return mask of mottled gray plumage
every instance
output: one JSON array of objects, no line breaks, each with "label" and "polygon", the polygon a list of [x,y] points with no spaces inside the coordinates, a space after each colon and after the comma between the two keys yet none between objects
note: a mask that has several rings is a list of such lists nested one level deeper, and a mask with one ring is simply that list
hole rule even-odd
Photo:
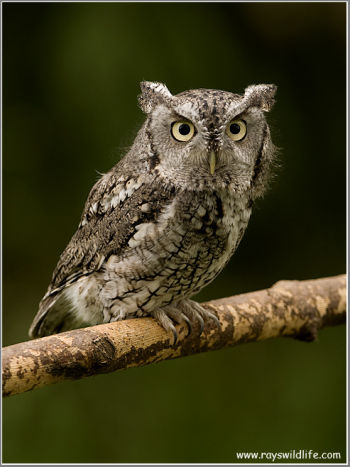
[{"label": "mottled gray plumage", "polygon": [[188,299],[217,276],[235,251],[246,229],[254,200],[265,192],[275,151],[263,112],[270,111],[276,89],[274,85],[249,86],[242,95],[216,90],[200,89],[183,92],[174,96],[160,83],[142,82],[141,87],[140,105],[147,117],[132,146],[124,158],[97,182],[89,194],[78,229],[60,258],[49,287],[30,329],[30,337],[38,337],[77,327],[148,315],[154,316],[167,330],[176,331],[172,322],[200,320],[201,325],[207,317],[216,318]]}]

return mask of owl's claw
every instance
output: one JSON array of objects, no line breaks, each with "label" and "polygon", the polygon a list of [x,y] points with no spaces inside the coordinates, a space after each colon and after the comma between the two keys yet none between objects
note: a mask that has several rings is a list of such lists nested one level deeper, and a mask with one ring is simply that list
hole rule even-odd
[{"label": "owl's claw", "polygon": [[220,323],[217,317],[211,312],[205,309],[197,303],[191,300],[182,300],[172,305],[169,305],[163,308],[157,310],[152,313],[153,316],[166,331],[171,331],[174,337],[173,346],[177,343],[178,335],[174,323],[179,324],[184,322],[187,324],[188,332],[186,336],[187,338],[192,332],[192,325],[196,320],[199,324],[199,336],[203,333],[205,326],[205,322],[209,318],[213,320],[219,329],[221,329]]},{"label": "owl's claw", "polygon": [[172,312],[166,308],[161,308],[152,312],[152,315],[161,326],[167,331],[172,333],[174,339],[172,345],[176,345],[178,337],[176,329],[171,318],[173,318],[173,317],[169,317],[169,314],[171,316]]},{"label": "owl's claw", "polygon": [[186,336],[187,338],[192,332],[192,326],[191,322],[187,316],[183,313],[181,315],[183,319],[186,323],[188,328],[188,332]]},{"label": "owl's claw", "polygon": [[199,314],[198,313],[196,317],[199,322],[200,328],[200,336],[203,333],[204,329],[205,326],[204,321],[201,315]]},{"label": "owl's claw", "polygon": [[176,329],[175,328],[170,330],[172,331],[174,340],[173,341],[173,346],[175,346],[177,342],[178,336]]},{"label": "owl's claw", "polygon": [[219,320],[216,315],[202,307],[201,305],[194,301],[190,300],[183,300],[176,305],[180,306],[189,317],[198,321],[200,326],[200,335],[204,331],[205,323],[209,318],[213,320],[217,326],[220,331],[221,329],[221,325]]}]

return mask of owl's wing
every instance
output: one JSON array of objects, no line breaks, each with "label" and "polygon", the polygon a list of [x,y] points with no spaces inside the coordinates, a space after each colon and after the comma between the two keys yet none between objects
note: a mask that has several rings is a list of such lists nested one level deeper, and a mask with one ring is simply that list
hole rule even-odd
[{"label": "owl's wing", "polygon": [[34,319],[29,332],[31,338],[41,335],[39,331],[44,320],[57,319],[54,312],[48,316],[49,310],[53,308],[60,296],[59,292],[82,276],[90,274],[100,269],[105,260],[111,255],[122,255],[127,247],[129,241],[137,231],[137,226],[143,223],[154,222],[163,208],[171,202],[175,195],[174,186],[157,183],[154,175],[148,173],[123,175],[118,174],[115,168],[99,180],[92,189],[86,203],[79,226],[60,258],[53,275],[52,280],[47,292],[40,303],[38,312]]},{"label": "owl's wing", "polygon": [[83,275],[89,274],[99,269],[103,263],[112,254],[121,255],[136,232],[139,224],[155,221],[158,215],[165,206],[169,204],[175,195],[175,191],[173,185],[165,186],[155,182],[155,178],[148,174],[124,176],[118,178],[115,173],[108,173],[101,178],[93,188],[86,203],[79,227],[61,256],[55,270],[47,295],[51,294],[73,282]]}]

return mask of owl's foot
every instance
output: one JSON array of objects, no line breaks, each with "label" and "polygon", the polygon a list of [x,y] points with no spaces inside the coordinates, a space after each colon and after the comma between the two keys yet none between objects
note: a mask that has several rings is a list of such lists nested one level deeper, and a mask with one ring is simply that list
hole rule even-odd
[{"label": "owl's foot", "polygon": [[[211,312],[206,309],[196,302],[188,299],[184,299],[176,303],[176,307],[185,315],[192,324],[198,321],[200,328],[200,335],[204,331],[205,323],[208,319],[212,319],[220,330],[220,323],[217,317]],[[189,328],[189,333],[191,332],[191,328]]]},{"label": "owl's foot", "polygon": [[173,345],[175,345],[178,337],[176,329],[173,323],[180,324],[186,322],[188,329],[188,336],[192,329],[191,323],[187,316],[183,313],[176,307],[173,305],[169,305],[163,308],[160,308],[152,312],[152,315],[165,330],[172,333],[174,338]]},{"label": "owl's foot", "polygon": [[192,326],[197,320],[199,323],[201,336],[205,326],[205,322],[209,319],[213,320],[220,330],[221,328],[220,322],[214,314],[204,308],[196,302],[191,300],[186,299],[177,302],[174,304],[155,310],[152,315],[166,331],[171,331],[174,338],[173,346],[176,344],[178,336],[174,323],[179,324],[186,322],[188,329],[188,333],[186,337],[192,332]]}]

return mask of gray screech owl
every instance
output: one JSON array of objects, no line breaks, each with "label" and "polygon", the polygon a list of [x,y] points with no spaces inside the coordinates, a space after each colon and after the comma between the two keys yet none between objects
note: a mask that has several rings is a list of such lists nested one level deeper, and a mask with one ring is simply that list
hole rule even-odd
[{"label": "gray screech owl", "polygon": [[186,91],[173,96],[164,84],[142,81],[139,103],[147,117],[127,155],[96,183],[89,194],[78,228],[59,260],[47,292],[43,298],[29,332],[31,337],[39,337],[74,328],[151,315],[176,338],[174,323],[186,321],[189,326],[197,319],[203,330],[204,322],[208,317],[217,321],[217,317],[189,299],[219,274],[237,248],[247,226],[255,199],[264,194],[275,152],[264,113],[272,108],[276,85],[253,85],[248,87],[243,95],[218,90],[200,89]]}]

